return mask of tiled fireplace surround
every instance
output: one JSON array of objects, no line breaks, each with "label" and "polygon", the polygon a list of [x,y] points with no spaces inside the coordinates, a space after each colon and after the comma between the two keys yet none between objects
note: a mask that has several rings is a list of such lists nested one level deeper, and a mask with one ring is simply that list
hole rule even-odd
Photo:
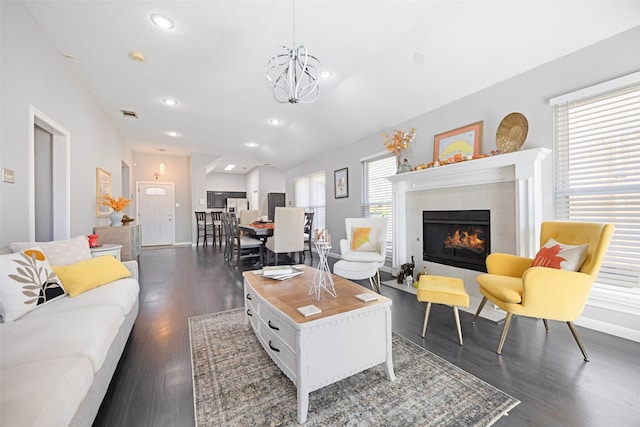
[{"label": "tiled fireplace surround", "polygon": [[[539,228],[542,220],[541,205],[541,163],[551,150],[543,148],[536,148],[396,175],[389,178],[393,189],[393,225],[394,231],[393,268],[396,272],[400,265],[414,257],[417,271],[422,271],[423,265],[427,266],[429,274],[463,278],[471,300],[468,311],[474,313],[482,297],[475,279],[479,272],[430,262],[422,261],[422,212],[426,210],[454,210],[489,209],[491,213],[491,252],[502,252],[533,257],[538,247]],[[481,315],[497,321],[505,316],[488,304]]]}]

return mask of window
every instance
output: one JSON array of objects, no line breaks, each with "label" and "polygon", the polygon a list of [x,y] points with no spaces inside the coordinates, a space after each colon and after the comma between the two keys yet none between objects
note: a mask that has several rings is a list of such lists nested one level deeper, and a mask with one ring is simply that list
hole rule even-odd
[{"label": "window", "polygon": [[362,161],[363,175],[363,193],[362,197],[363,203],[362,209],[363,217],[377,217],[386,216],[388,219],[387,232],[387,257],[391,257],[393,237],[392,234],[392,186],[390,181],[385,178],[396,173],[396,160],[394,156],[387,156],[385,157]]},{"label": "window", "polygon": [[165,188],[149,187],[145,189],[145,195],[148,196],[166,196],[167,191]]},{"label": "window", "polygon": [[295,179],[295,206],[305,208],[305,212],[314,212],[312,230],[317,229],[321,230],[326,228],[325,215],[325,195],[326,183],[325,172],[324,171]]},{"label": "window", "polygon": [[616,230],[599,274],[598,283],[628,287],[640,288],[640,167],[640,72],[626,77],[551,100],[554,110],[554,158],[556,175],[555,218],[561,220],[607,222],[615,224]]}]

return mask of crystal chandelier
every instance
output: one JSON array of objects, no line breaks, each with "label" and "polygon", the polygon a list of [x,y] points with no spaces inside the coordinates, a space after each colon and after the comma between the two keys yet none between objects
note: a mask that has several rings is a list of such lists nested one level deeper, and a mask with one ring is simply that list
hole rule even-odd
[{"label": "crystal chandelier", "polygon": [[309,54],[306,47],[302,45],[296,47],[295,42],[295,0],[293,0],[293,49],[285,46],[279,46],[276,50],[275,55],[269,60],[265,69],[266,77],[273,86],[273,94],[276,101],[280,103],[313,103],[319,96],[318,80],[323,67],[316,57]]}]

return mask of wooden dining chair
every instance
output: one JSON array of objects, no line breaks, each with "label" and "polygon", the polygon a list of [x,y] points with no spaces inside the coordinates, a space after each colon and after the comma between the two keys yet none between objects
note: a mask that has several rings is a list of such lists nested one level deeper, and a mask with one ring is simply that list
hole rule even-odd
[{"label": "wooden dining chair", "polygon": [[216,236],[218,240],[221,247],[222,245],[222,239],[224,231],[223,220],[223,212],[219,211],[214,211],[210,213],[211,217],[212,226],[213,232],[213,243],[215,246]]},{"label": "wooden dining chair", "polygon": [[197,241],[196,246],[198,246],[200,237],[201,235],[203,238],[203,246],[207,246],[207,236],[212,234],[213,230],[209,231],[209,225],[207,220],[207,216],[205,211],[197,211],[195,212],[197,231]]},{"label": "wooden dining chair", "polygon": [[235,269],[239,268],[240,262],[242,259],[253,258],[258,258],[261,266],[264,265],[263,259],[264,247],[263,241],[241,234],[238,225],[238,217],[233,213],[228,214],[228,215],[229,221],[228,219],[229,226],[226,233],[230,235],[229,244],[231,250],[230,261],[233,261],[235,257]]},{"label": "wooden dining chair", "polygon": [[[313,259],[312,255],[311,240],[312,233],[313,227],[314,212],[305,212],[304,235],[304,243],[306,247],[305,250],[308,249],[311,259]],[[303,259],[304,257],[304,251],[303,249]]]}]

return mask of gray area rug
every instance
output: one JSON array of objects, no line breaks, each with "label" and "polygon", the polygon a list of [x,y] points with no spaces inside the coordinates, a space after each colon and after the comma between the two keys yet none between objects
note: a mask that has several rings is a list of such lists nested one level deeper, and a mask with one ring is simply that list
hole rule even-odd
[{"label": "gray area rug", "polygon": [[[519,403],[519,401],[459,368],[403,338],[393,333],[393,357],[396,381],[388,382],[380,365],[311,393],[309,397],[309,411],[306,426],[489,426]],[[296,387],[279,369],[262,348],[250,327],[243,325],[243,308],[224,312],[189,318],[196,421],[197,426],[297,426]]]}]

